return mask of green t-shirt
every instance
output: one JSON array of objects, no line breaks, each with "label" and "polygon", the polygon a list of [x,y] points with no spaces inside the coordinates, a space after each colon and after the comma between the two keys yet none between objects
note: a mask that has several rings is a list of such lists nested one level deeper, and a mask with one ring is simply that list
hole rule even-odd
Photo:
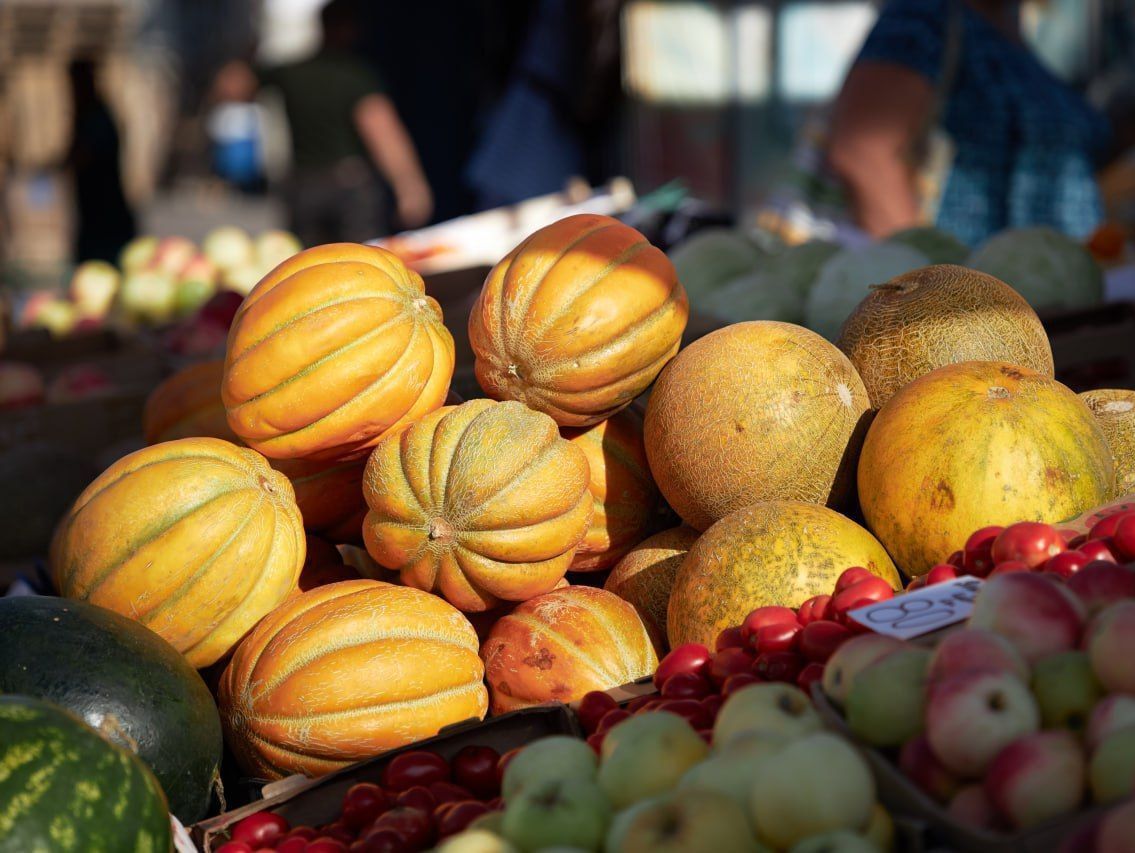
[{"label": "green t-shirt", "polygon": [[299,169],[328,167],[346,158],[368,155],[356,129],[353,112],[358,102],[367,95],[385,92],[385,88],[376,74],[361,60],[350,54],[328,51],[322,51],[311,58],[295,63],[261,70],[259,75],[262,85],[276,89],[281,93],[291,134],[294,166]]}]

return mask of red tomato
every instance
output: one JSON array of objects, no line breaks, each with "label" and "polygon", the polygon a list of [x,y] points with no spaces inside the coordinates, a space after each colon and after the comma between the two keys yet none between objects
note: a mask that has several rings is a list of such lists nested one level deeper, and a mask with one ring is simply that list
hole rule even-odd
[{"label": "red tomato", "polygon": [[471,792],[467,789],[459,785],[449,782],[435,782],[428,786],[429,791],[434,797],[435,802],[440,805],[449,802],[458,802],[474,798]]},{"label": "red tomato", "polygon": [[1111,539],[1104,538],[1085,541],[1076,550],[1088,557],[1090,562],[1100,560],[1113,563],[1118,562],[1111,548]]},{"label": "red tomato", "polygon": [[229,841],[216,848],[216,853],[253,853],[253,848],[244,842],[234,841]]},{"label": "red tomato", "polygon": [[352,830],[341,823],[337,821],[321,828],[318,832],[318,838],[329,838],[341,841],[345,844],[349,844],[356,839],[357,833]]},{"label": "red tomato", "polygon": [[697,733],[707,745],[713,746],[713,728],[697,729]]},{"label": "red tomato", "polygon": [[600,720],[608,711],[618,708],[618,704],[614,698],[602,691],[591,691],[584,695],[577,708],[576,713],[585,732],[593,734]]},{"label": "red tomato", "polygon": [[715,651],[720,651],[725,648],[739,647],[740,648],[746,646],[746,639],[740,627],[731,627],[721,631],[715,641]]},{"label": "red tomato", "polygon": [[761,628],[769,625],[786,624],[798,624],[797,613],[790,608],[781,606],[767,606],[758,608],[747,615],[741,626],[741,630],[747,642],[751,644],[753,635]]},{"label": "red tomato", "polygon": [[308,841],[303,853],[348,853],[348,844],[338,839],[330,837],[321,837],[309,842]]},{"label": "red tomato", "polygon": [[394,803],[395,807],[408,808],[415,808],[428,814],[433,811],[437,804],[433,794],[427,787],[418,785],[398,794]]},{"label": "red tomato", "polygon": [[1050,525],[1037,522],[1019,522],[1006,527],[994,540],[990,551],[995,564],[1016,560],[1023,562],[1030,568],[1036,568],[1053,556],[1066,550],[1065,542],[1056,529]]},{"label": "red tomato", "polygon": [[309,826],[302,826],[291,829],[285,839],[298,838],[306,840],[312,840],[318,836],[316,829]]},{"label": "red tomato", "polygon": [[804,602],[798,610],[798,621],[803,626],[815,621],[830,618],[830,612],[832,596],[828,595],[817,595]]},{"label": "red tomato", "polygon": [[457,752],[450,761],[455,782],[472,792],[479,799],[485,800],[496,796],[500,789],[496,771],[500,756],[496,750],[486,746],[468,745]]},{"label": "red tomato", "polygon": [[512,749],[502,754],[497,766],[497,774],[498,786],[501,782],[506,768],[511,761],[523,748],[523,746]]},{"label": "red tomato", "polygon": [[1016,560],[1012,560],[999,563],[990,573],[988,577],[992,577],[1019,572],[1027,572],[1032,571],[1031,567],[1022,561]]},{"label": "red tomato", "polygon": [[846,587],[833,597],[831,608],[833,615],[842,621],[846,613],[859,607],[872,603],[892,598],[894,593],[888,582],[876,576],[872,576],[860,580]]},{"label": "red tomato", "polygon": [[657,697],[651,694],[639,696],[631,700],[624,706],[626,711],[632,715],[636,714]]},{"label": "red tomato", "polygon": [[1090,530],[1086,538],[1090,540],[1109,538],[1113,536],[1120,523],[1126,518],[1135,517],[1135,510],[1127,510],[1129,511],[1117,512],[1112,514],[1095,523]]},{"label": "red tomato", "polygon": [[415,853],[419,849],[411,845],[400,835],[390,829],[384,829],[369,833],[365,838],[353,843],[349,849],[350,853]]},{"label": "red tomato", "polygon": [[369,825],[383,812],[392,805],[392,798],[380,786],[370,783],[359,783],[349,788],[344,797],[340,821],[347,826],[356,830]]},{"label": "red tomato", "polygon": [[862,580],[874,577],[876,576],[864,567],[852,567],[843,571],[837,579],[833,592],[833,597],[839,594],[852,585]]},{"label": "red tomato", "polygon": [[1135,512],[1128,512],[1121,515],[1111,536],[1111,546],[1118,557],[1124,560],[1135,560]]},{"label": "red tomato", "polygon": [[607,732],[594,732],[586,738],[586,742],[598,756],[601,752],[603,740],[604,740]]},{"label": "red tomato", "polygon": [[794,683],[804,666],[804,662],[797,653],[786,651],[763,652],[757,659],[755,665],[755,671],[757,675],[767,681]]},{"label": "red tomato", "polygon": [[960,569],[964,566],[964,551],[958,550],[950,554],[945,562],[948,564]]},{"label": "red tomato", "polygon": [[721,696],[725,698],[740,689],[751,684],[760,683],[761,679],[755,673],[750,672],[746,673],[739,673],[731,676],[725,681],[721,687]]},{"label": "red tomato", "polygon": [[668,699],[684,699],[688,698],[699,699],[708,695],[712,692],[712,687],[708,681],[699,674],[691,673],[678,673],[668,679],[661,689],[661,696]]},{"label": "red tomato", "polygon": [[416,850],[424,849],[433,842],[434,829],[430,813],[416,808],[395,808],[382,815],[374,824],[373,831],[389,830],[399,835]]},{"label": "red tomato", "polygon": [[281,840],[288,832],[290,827],[286,819],[271,812],[266,811],[252,814],[236,823],[231,832],[230,837],[232,841],[243,842],[253,848],[272,845]]},{"label": "red tomato", "polygon": [[808,662],[825,663],[839,646],[852,637],[852,631],[840,624],[829,620],[822,620],[807,625],[802,633],[800,644],[800,652]]},{"label": "red tomato", "polygon": [[436,822],[438,839],[443,839],[463,831],[476,819],[490,811],[484,802],[473,800],[454,803]]},{"label": "red tomato", "polygon": [[412,750],[395,756],[385,768],[383,772],[383,786],[394,791],[402,791],[417,785],[428,785],[435,781],[451,781],[451,770],[445,759],[433,752],[425,750]]},{"label": "red tomato", "polygon": [[1076,573],[1090,562],[1088,557],[1080,551],[1065,551],[1054,556],[1045,562],[1040,568],[1044,572],[1053,574],[1066,579]]},{"label": "red tomato", "polygon": [[919,576],[912,579],[906,588],[907,591],[911,591],[923,588],[927,585],[925,576]]},{"label": "red tomato", "polygon": [[712,726],[714,720],[705,707],[700,701],[692,699],[677,699],[663,701],[657,708],[658,711],[672,713],[687,720],[694,729]]},{"label": "red tomato", "polygon": [[308,844],[311,839],[290,835],[279,843],[275,849],[276,853],[304,853]]},{"label": "red tomato", "polygon": [[985,578],[993,568],[992,545],[997,536],[1005,529],[1001,526],[988,526],[975,531],[967,540],[963,549],[962,569],[967,574]]},{"label": "red tomato", "polygon": [[754,648],[758,653],[791,651],[796,648],[802,627],[799,622],[767,625],[757,630],[750,640]]},{"label": "red tomato", "polygon": [[711,654],[705,646],[695,643],[687,643],[672,649],[661,661],[652,679],[656,687],[660,688],[669,677],[679,672],[685,672],[706,673],[711,659]]},{"label": "red tomato", "polygon": [[700,700],[703,706],[711,718],[715,718],[721,707],[724,700],[722,696],[718,694],[714,694],[705,697]]},{"label": "red tomato", "polygon": [[753,657],[746,649],[730,648],[717,653],[712,659],[709,670],[709,677],[713,684],[720,686],[729,676],[739,673],[749,671],[753,663]]},{"label": "red tomato", "polygon": [[616,708],[605,715],[601,720],[597,728],[596,733],[604,733],[622,721],[631,717],[631,712],[621,708]]},{"label": "red tomato", "polygon": [[925,582],[927,586],[935,585],[950,580],[954,579],[958,576],[956,567],[949,564],[937,564],[928,571],[925,576]]},{"label": "red tomato", "polygon": [[811,688],[812,684],[818,682],[822,679],[824,671],[824,664],[816,662],[810,662],[801,671],[797,678],[796,683],[805,693],[811,694]]}]

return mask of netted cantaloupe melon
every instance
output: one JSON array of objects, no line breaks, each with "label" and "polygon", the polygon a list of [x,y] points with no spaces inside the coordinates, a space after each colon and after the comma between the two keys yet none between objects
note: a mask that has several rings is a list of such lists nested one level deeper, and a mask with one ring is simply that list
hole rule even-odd
[{"label": "netted cantaloupe melon", "polygon": [[896,588],[900,586],[900,576],[883,546],[866,530],[832,509],[795,501],[770,501],[751,504],[711,526],[693,545],[681,565],[671,592],[668,611],[668,637],[671,647],[695,641],[713,648],[717,635],[724,629],[740,624],[753,609],[770,605],[797,607],[812,596],[830,593],[840,573],[852,566],[864,567]]},{"label": "netted cantaloupe melon", "polygon": [[1121,389],[1101,389],[1083,392],[1080,396],[1091,410],[1102,431],[1112,453],[1115,470],[1115,483],[1114,496],[1119,497],[1135,493],[1135,390]]},{"label": "netted cantaloupe melon", "polygon": [[860,373],[874,407],[880,408],[894,393],[913,380],[943,365],[972,360],[997,360],[1022,365],[1052,378],[1054,374],[1052,351],[1042,323],[1028,303],[1009,286],[990,275],[959,266],[942,264],[913,270],[872,289],[846,321],[837,344]]},{"label": "netted cantaloupe melon", "polygon": [[667,650],[667,611],[671,590],[679,568],[689,549],[699,536],[698,531],[686,526],[681,526],[657,533],[633,548],[619,561],[606,580],[604,587],[632,605],[640,616],[660,656]]},{"label": "netted cantaloupe melon", "polygon": [[803,327],[772,321],[754,321],[723,327],[688,346],[662,372],[648,402],[644,434],[651,471],[666,500],[685,522],[701,531],[735,510],[761,500],[791,499],[826,505],[842,505],[853,486],[855,465],[869,407],[866,389],[849,360],[833,345]]}]

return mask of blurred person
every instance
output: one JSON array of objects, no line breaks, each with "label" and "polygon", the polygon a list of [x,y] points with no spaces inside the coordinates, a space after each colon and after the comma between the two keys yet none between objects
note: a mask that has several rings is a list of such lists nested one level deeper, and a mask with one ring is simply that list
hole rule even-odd
[{"label": "blurred person", "polygon": [[351,0],[331,0],[321,9],[322,39],[320,49],[309,59],[268,69],[254,70],[242,62],[230,63],[220,71],[213,92],[219,100],[250,100],[259,87],[273,87],[281,93],[291,137],[293,167],[284,191],[291,228],[306,246],[343,240],[361,242],[388,234],[392,229],[388,218],[385,180],[393,192],[398,224],[404,228],[420,227],[429,221],[433,206],[432,195],[413,144],[382,82],[354,51],[359,30],[356,3]]},{"label": "blurred person", "polygon": [[76,262],[96,259],[116,263],[119,252],[136,234],[135,218],[123,190],[120,159],[121,148],[119,133],[112,113],[98,91],[95,63],[88,59],[77,59],[69,65],[69,80],[73,106],[71,138],[65,159],[65,167],[72,176],[76,205],[76,236],[74,253]]},{"label": "blurred person", "polygon": [[947,171],[937,209],[937,224],[972,245],[1003,228],[1042,224],[1054,226],[1079,239],[1095,230],[1102,217],[1100,193],[1093,173],[1110,137],[1107,123],[1079,94],[1056,78],[1023,44],[1019,26],[1019,3],[1014,0],[888,0],[847,76],[833,111],[826,152],[829,167],[843,181],[857,225],[873,236],[882,236],[920,223],[920,200],[916,180],[917,162],[933,124],[940,123],[951,139],[954,155]]}]

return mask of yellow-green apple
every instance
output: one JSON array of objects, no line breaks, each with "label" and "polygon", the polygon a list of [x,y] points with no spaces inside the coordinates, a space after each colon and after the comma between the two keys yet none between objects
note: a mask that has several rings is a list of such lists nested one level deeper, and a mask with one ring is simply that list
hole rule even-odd
[{"label": "yellow-green apple", "polygon": [[1093,671],[1088,655],[1079,650],[1059,653],[1038,660],[1033,667],[1031,687],[1040,709],[1042,728],[1068,728],[1078,734],[1083,733],[1093,709],[1105,692]]},{"label": "yellow-green apple", "polygon": [[714,726],[713,738],[715,745],[727,749],[730,741],[738,735],[755,732],[790,738],[806,735],[824,728],[822,720],[806,694],[795,686],[772,682],[749,685],[738,690],[728,697],[719,711]]},{"label": "yellow-green apple", "polygon": [[129,318],[155,323],[164,322],[172,317],[176,301],[176,278],[171,274],[157,270],[145,270],[128,274],[124,279],[120,297],[121,305]]},{"label": "yellow-green apple", "polygon": [[1087,646],[1092,666],[1102,685],[1110,692],[1135,694],[1135,599],[1115,603],[1101,611],[1092,622],[1087,633]]},{"label": "yellow-green apple", "polygon": [[252,239],[245,230],[237,226],[221,226],[210,231],[203,240],[202,247],[203,252],[216,267],[223,270],[232,269],[255,262],[255,249]]},{"label": "yellow-green apple", "polygon": [[662,796],[643,801],[617,833],[609,832],[604,849],[609,853],[696,853],[708,850],[723,853],[754,853],[756,846],[746,812],[730,797],[714,791],[689,790],[672,792]]},{"label": "yellow-green apple", "polygon": [[77,266],[70,283],[70,295],[79,318],[101,318],[106,316],[109,311],[120,285],[121,277],[117,269],[106,261],[87,261]]},{"label": "yellow-green apple", "polygon": [[901,749],[898,762],[900,770],[921,790],[936,801],[944,804],[948,803],[961,786],[959,778],[942,764],[934,753],[925,735],[919,734],[908,741]]},{"label": "yellow-green apple", "polygon": [[860,754],[846,740],[827,732],[818,732],[795,739],[786,745],[774,761],[763,763],[750,794],[750,812],[760,837],[776,849],[786,849],[811,836],[837,830],[863,831],[870,823],[875,803],[875,783],[870,769]]},{"label": "yellow-green apple", "polygon": [[529,744],[509,761],[502,778],[501,795],[507,804],[522,788],[549,778],[580,778],[594,780],[597,772],[597,759],[595,753],[584,741],[564,735],[555,735],[539,739]]},{"label": "yellow-green apple", "polygon": [[222,276],[222,284],[228,289],[246,297],[267,272],[255,264],[248,264],[242,266],[223,271]]},{"label": "yellow-green apple", "polygon": [[880,803],[876,802],[873,807],[871,815],[866,828],[862,830],[862,834],[875,845],[876,850],[883,851],[890,851],[894,849],[895,843],[895,829],[894,822],[889,812]]},{"label": "yellow-green apple", "polygon": [[[436,849],[436,853],[519,853],[518,849],[511,843],[496,833],[484,828],[470,828],[441,842]],[[500,816],[501,812],[490,812],[491,815]]]},{"label": "yellow-green apple", "polygon": [[151,261],[156,251],[159,242],[157,236],[145,235],[131,240],[120,252],[118,260],[118,267],[126,274],[143,269]]},{"label": "yellow-green apple", "polygon": [[19,362],[0,362],[0,409],[10,409],[38,405],[44,401],[45,385],[42,373],[32,365]]},{"label": "yellow-green apple", "polygon": [[731,740],[728,749],[713,752],[708,758],[689,768],[679,781],[678,790],[707,790],[721,793],[734,798],[743,809],[748,810],[748,793],[754,783],[756,774],[761,764],[776,755],[789,741],[785,738],[754,734],[737,736]]},{"label": "yellow-green apple", "polygon": [[598,783],[617,811],[636,802],[671,790],[690,767],[704,759],[708,752],[708,746],[686,720],[672,713],[656,711],[638,714],[617,724],[607,732],[601,748]]},{"label": "yellow-green apple", "polygon": [[985,628],[1006,637],[1030,664],[1042,657],[1078,647],[1084,626],[1085,612],[1078,599],[1066,589],[1065,585],[1040,573],[1017,572],[988,579],[976,596],[969,622],[970,627]]},{"label": "yellow-green apple", "polygon": [[179,236],[173,236],[160,239],[152,257],[146,267],[147,269],[164,272],[176,278],[185,268],[198,252],[196,245],[186,238]]},{"label": "yellow-green apple", "polygon": [[863,835],[846,830],[839,830],[806,838],[792,847],[789,853],[877,853],[880,849],[876,844]]},{"label": "yellow-green apple", "polygon": [[993,829],[998,827],[1000,823],[999,816],[993,804],[988,797],[982,785],[978,783],[964,786],[958,790],[948,805],[947,812],[955,821],[964,826],[979,829]]},{"label": "yellow-green apple", "polygon": [[44,292],[35,294],[27,301],[21,316],[21,326],[46,329],[54,337],[64,337],[73,331],[79,319],[75,306],[69,301],[54,294]]},{"label": "yellow-green apple", "polygon": [[1085,735],[1085,744],[1090,752],[1105,738],[1115,731],[1135,725],[1135,696],[1124,694],[1112,694],[1105,697],[1094,707],[1088,723]]},{"label": "yellow-green apple", "polygon": [[303,250],[302,244],[297,237],[289,232],[280,230],[269,230],[261,233],[255,239],[256,264],[265,271],[269,271],[279,264]]},{"label": "yellow-green apple", "polygon": [[1012,673],[1024,680],[1029,679],[1029,667],[1021,655],[1006,638],[994,632],[973,627],[966,627],[946,635],[935,648],[927,676],[928,680],[932,682],[969,672]]},{"label": "yellow-green apple", "polygon": [[1112,803],[1135,794],[1135,727],[1128,727],[1116,731],[1103,738],[1092,753],[1089,765],[1089,780],[1094,801],[1101,804]]},{"label": "yellow-green apple", "polygon": [[192,259],[179,276],[175,298],[175,315],[182,316],[193,313],[210,299],[216,291],[218,280],[218,270],[211,260],[202,253]]},{"label": "yellow-green apple", "polygon": [[524,851],[535,851],[555,845],[580,847],[585,850],[599,850],[606,833],[611,817],[611,804],[594,780],[575,778],[546,778],[522,789],[506,807],[502,824],[503,837]]},{"label": "yellow-green apple", "polygon": [[1085,606],[1090,617],[1111,604],[1126,599],[1135,598],[1135,567],[1117,564],[1109,561],[1097,560],[1087,565],[1068,580],[1066,585],[1080,600]]},{"label": "yellow-green apple", "polygon": [[900,640],[886,635],[870,633],[855,636],[839,646],[826,663],[822,679],[822,687],[827,697],[839,707],[843,706],[852,687],[855,677],[866,667],[888,654],[901,648],[905,648],[907,644]]},{"label": "yellow-green apple", "polygon": [[115,389],[115,384],[107,372],[96,365],[88,364],[75,364],[58,373],[47,387],[45,398],[48,403],[56,404],[73,402],[107,395]]},{"label": "yellow-green apple", "polygon": [[1075,812],[1085,798],[1085,758],[1079,740],[1070,732],[1063,729],[1026,734],[1000,751],[988,767],[984,781],[985,792],[999,813],[1012,828],[1027,829],[1049,820]]},{"label": "yellow-green apple", "polygon": [[869,744],[879,747],[897,747],[922,731],[926,691],[926,674],[931,655],[930,649],[912,646],[887,655],[864,669],[858,674],[846,703],[848,724],[853,734]]},{"label": "yellow-green apple", "polygon": [[484,830],[496,835],[500,836],[503,830],[503,811],[499,810],[486,813],[477,818],[470,824],[469,828],[472,829]]},{"label": "yellow-green apple", "polygon": [[1039,708],[1025,683],[1014,675],[1006,673],[967,673],[943,680],[931,686],[927,700],[926,723],[927,738],[934,753],[946,767],[964,778],[978,778],[999,751],[1017,738],[1038,730],[1040,723]]},{"label": "yellow-green apple", "polygon": [[1135,800],[1131,800],[1108,811],[1100,823],[1095,838],[1095,853],[1131,853],[1135,848]]}]

